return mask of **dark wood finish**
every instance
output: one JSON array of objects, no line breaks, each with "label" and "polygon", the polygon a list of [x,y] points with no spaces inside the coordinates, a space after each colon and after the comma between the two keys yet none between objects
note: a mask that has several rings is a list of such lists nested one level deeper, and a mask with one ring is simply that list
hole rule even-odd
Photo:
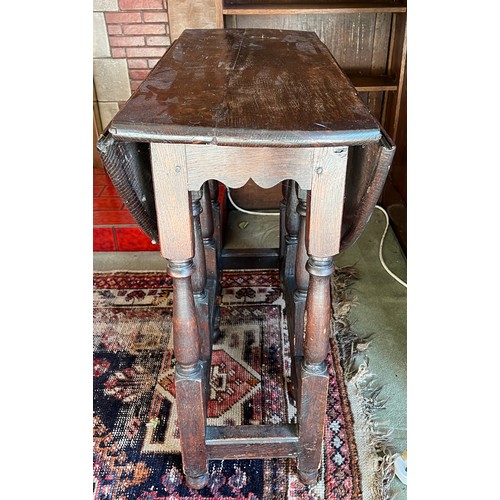
[{"label": "dark wood finish", "polygon": [[[350,227],[346,232],[343,228],[340,251],[344,250],[354,243],[363,230],[379,198],[372,196],[373,193],[381,193],[392,161],[395,153],[395,145],[382,128],[382,137],[378,144],[371,144],[361,148],[354,148],[351,157],[353,165],[348,165],[346,176],[346,193],[344,207],[343,227]],[[355,165],[374,166],[372,169],[368,168],[363,169],[355,168]],[[361,185],[367,186],[365,190],[359,189]],[[362,177],[370,176],[369,181]],[[352,209],[357,206],[357,210]]]},{"label": "dark wood finish", "polygon": [[309,275],[306,270],[306,264],[308,259],[306,245],[306,224],[307,202],[307,194],[304,190],[298,189],[297,195],[298,199],[297,212],[300,217],[297,243],[296,248],[295,269],[294,276],[295,288],[293,294],[293,312],[294,316],[293,325],[293,331],[290,331],[290,336],[293,336],[294,352],[296,356],[302,356],[305,305],[307,296],[307,291],[309,283]]},{"label": "dark wood finish", "polygon": [[[397,32],[402,26],[406,26],[406,0],[386,1],[354,1],[323,0],[312,2],[302,2],[283,0],[214,0],[216,5],[222,8],[222,15],[219,19],[218,27],[242,28],[301,29],[315,31],[331,52],[360,92],[371,92],[365,99],[372,112],[381,120],[383,96],[391,99],[395,96],[400,96],[403,82],[402,75],[394,71],[395,66],[400,66],[405,57],[402,53],[404,40]],[[393,130],[388,126],[388,121],[398,121],[398,109],[386,104],[384,108],[384,126],[394,138]]]},{"label": "dark wood finish", "polygon": [[331,315],[330,314],[331,305],[330,286],[330,276],[333,272],[333,262],[331,258],[323,259],[320,260],[310,256],[306,266],[307,270],[310,275],[306,305],[307,317],[307,321],[305,327],[304,350],[304,363],[308,368],[321,365],[324,362],[329,351],[329,336]]},{"label": "dark wood finish", "polygon": [[[300,479],[310,485],[316,480],[321,454],[328,384],[326,364],[331,313],[330,276],[333,271],[333,256],[339,253],[344,235],[353,240],[369,218],[371,204],[380,193],[372,178],[383,179],[394,148],[317,35],[309,32],[262,30],[187,30],[111,123],[106,143],[108,157],[114,156],[113,141],[150,142],[153,181],[162,256],[168,258],[168,271],[174,283],[173,331],[176,362],[175,380],[182,458],[188,486],[199,489],[208,482],[208,459],[296,457]],[[211,211],[216,205],[216,180],[231,188],[243,186],[251,178],[258,186],[269,188],[285,181],[281,246],[287,246],[268,253],[276,268],[280,254],[291,340],[294,390],[298,411],[298,426],[245,426],[237,428],[205,427],[212,343],[217,326],[218,254],[207,270],[207,245],[211,245],[217,226]],[[345,208],[353,215],[344,229]],[[226,265],[223,248],[219,260]],[[355,202],[345,202],[347,193]]]},{"label": "dark wood finish", "polygon": [[310,257],[307,264],[307,270],[310,276],[306,307],[307,318],[303,348],[304,357],[302,362],[299,393],[298,420],[300,437],[298,459],[298,469],[301,480],[307,484],[315,482],[321,459],[321,442],[323,437],[325,417],[325,409],[328,387],[328,377],[326,359],[329,349],[329,341],[331,314],[330,277],[333,271],[333,262],[331,258],[323,259],[317,259]]},{"label": "dark wood finish", "polygon": [[202,189],[201,205],[202,209],[200,216],[201,231],[202,233],[205,257],[207,277],[219,281],[219,271],[217,243],[214,237],[215,226],[214,225],[214,214],[215,210],[212,202],[210,190],[208,182],[205,182]]},{"label": "dark wood finish", "polygon": [[[401,150],[405,149],[405,121],[406,94],[404,88],[406,77],[406,0],[364,1],[319,0],[312,2],[299,2],[295,0],[212,0],[221,11],[216,27],[249,28],[302,29],[315,31],[334,56],[360,94],[363,101],[382,124],[397,145],[402,163],[394,169],[406,173],[406,150],[403,156]],[[406,249],[406,210],[405,199],[406,185],[400,184],[401,174],[395,182],[391,173],[390,181],[384,195],[387,201],[386,210],[390,205],[392,213],[390,219],[402,246]],[[253,198],[255,204],[278,203],[270,193],[261,192]]]},{"label": "dark wood finish", "polygon": [[[212,328],[208,297],[207,282],[207,271],[205,255],[205,247],[203,239],[200,217],[202,210],[201,201],[202,195],[202,191],[192,191],[191,193],[195,255],[193,259],[193,272],[191,276],[192,287],[194,296],[197,313],[200,344],[200,360],[204,363],[204,367],[209,377],[209,367],[211,359]],[[210,277],[214,278],[213,273]]]},{"label": "dark wood finish", "polygon": [[208,482],[208,466],[205,442],[205,395],[202,365],[200,361],[200,341],[191,278],[193,271],[193,264],[191,259],[183,261],[169,261],[168,271],[173,279],[173,336],[176,361],[175,376],[176,395],[180,404],[177,405],[180,437],[184,471],[188,483],[191,487],[199,488]]},{"label": "dark wood finish", "polygon": [[286,233],[288,237],[289,243],[297,243],[298,234],[299,234],[300,219],[299,214],[297,211],[297,206],[299,202],[297,195],[297,183],[293,180],[289,180],[287,186],[285,224]]},{"label": "dark wood finish", "polygon": [[187,374],[191,373],[197,369],[200,358],[200,345],[191,278],[194,269],[192,259],[182,261],[170,261],[168,267],[168,271],[173,280],[173,321],[174,347],[177,364],[181,372]]},{"label": "dark wood finish", "polygon": [[285,214],[287,202],[288,193],[289,189],[289,184],[293,181],[285,180],[281,182],[282,199],[280,200],[279,211],[280,215],[279,238],[279,249],[280,267],[285,255],[285,241],[286,235],[285,218]]},{"label": "dark wood finish", "polygon": [[208,183],[210,195],[210,198],[213,204],[214,204],[218,202],[219,190],[219,186],[218,182],[213,180],[209,180]]},{"label": "dark wood finish", "polygon": [[221,209],[219,201],[219,183],[214,180],[209,180],[208,183],[210,193],[210,197],[212,206],[213,221],[214,227],[213,236],[215,241],[217,258],[218,260],[220,255],[222,243],[222,220]]},{"label": "dark wood finish", "polygon": [[[287,305],[286,309],[291,353],[291,376],[293,387],[290,396],[297,401],[298,395],[297,391],[299,383],[297,376],[297,360],[300,361],[302,354],[302,343],[303,323],[304,301],[300,293],[296,298],[295,293],[297,289],[295,278],[295,269],[297,258],[297,252],[301,219],[298,209],[299,200],[297,194],[298,184],[293,180],[289,180],[286,187],[285,228],[284,256],[281,264],[280,275]],[[305,233],[302,242],[305,253]],[[305,207],[301,207],[301,211],[305,211]],[[305,232],[305,225],[303,231]]]},{"label": "dark wood finish", "polygon": [[356,88],[358,92],[370,92],[367,101],[370,105],[370,110],[377,118],[381,118],[382,102],[385,91],[393,92],[398,83],[388,69],[387,64],[388,52],[391,41],[391,33],[392,13],[341,13],[332,11],[328,14],[304,12],[300,14],[292,14],[284,12],[279,15],[244,15],[226,16],[226,25],[230,28],[248,29],[258,27],[272,29],[294,30],[299,28],[314,31],[331,52],[342,69],[347,75],[353,85],[357,84]]},{"label": "dark wood finish", "polygon": [[265,146],[311,146],[361,143],[379,140],[380,134],[378,124],[358,98],[354,88],[315,33],[294,31],[280,32],[261,29],[242,29],[238,30],[186,30],[156,66],[113,121],[112,132],[115,136],[130,140],[167,141],[181,143],[200,143],[224,145]]},{"label": "dark wood finish", "polygon": [[299,424],[299,440],[297,460],[297,466],[299,477],[304,484],[312,484],[316,483],[321,458],[322,444],[326,414],[326,400],[328,388],[328,373],[325,363],[316,371],[307,370],[303,364],[300,368],[298,393],[297,404],[297,416]]},{"label": "dark wood finish", "polygon": [[192,275],[192,285],[195,296],[201,297],[205,295],[206,289],[205,291],[207,275],[204,246],[200,220],[200,216],[202,209],[200,201],[201,197],[201,191],[191,191],[192,204],[193,226],[195,253],[193,261],[194,267],[194,271]]},{"label": "dark wood finish", "polygon": [[206,443],[209,459],[222,459],[241,458],[252,459],[259,458],[296,457],[298,447],[298,435],[297,426],[293,424],[284,425],[243,425],[234,427],[224,426],[207,426],[206,433]]},{"label": "dark wood finish", "polygon": [[[281,183],[281,191],[282,197],[280,201],[279,208],[279,269],[283,268],[282,264],[285,258],[285,242],[286,234],[285,219],[285,215],[289,185],[293,181],[287,180],[283,180]],[[280,275],[280,280],[283,280],[284,276]]]},{"label": "dark wood finish", "polygon": [[297,208],[298,204],[297,191],[297,183],[291,179],[288,184],[285,214],[285,230],[286,234],[285,239],[285,252],[284,273],[285,277],[291,276],[295,277],[295,265],[297,250],[298,236],[300,224],[300,217]]},{"label": "dark wood finish", "polygon": [[201,191],[202,191],[201,202],[202,211],[200,215],[200,220],[202,231],[203,243],[211,243],[214,239],[214,224],[212,206],[212,202],[210,190],[208,181],[203,184]]},{"label": "dark wood finish", "polygon": [[275,269],[279,267],[279,249],[275,248],[250,248],[248,249],[223,249],[221,255],[221,267],[224,269]]},{"label": "dark wood finish", "polygon": [[297,247],[297,255],[295,261],[295,278],[298,292],[305,300],[309,281],[309,275],[306,271],[306,263],[308,259],[306,247],[306,225],[307,203],[307,192],[301,189],[298,189],[297,198],[298,198],[297,209],[296,209],[299,216],[299,225]]},{"label": "dark wood finish", "polygon": [[208,483],[208,459],[205,442],[205,424],[206,420],[204,383],[203,381],[204,371],[200,365],[199,369],[188,377],[182,376],[176,366],[175,380],[176,396],[178,403],[178,417],[183,468],[188,486],[195,489],[200,489]]},{"label": "dark wood finish", "polygon": [[[198,305],[198,312],[201,316],[200,320],[202,324],[207,318],[207,328],[206,337],[207,341],[206,356],[201,358],[207,360],[206,371],[206,380],[209,380],[210,373],[211,351],[212,353],[211,345],[218,337],[220,333],[219,328],[219,322],[220,308],[217,302],[216,295],[220,294],[220,258],[219,251],[220,243],[214,238],[215,230],[215,224],[214,219],[217,220],[217,227],[220,223],[219,220],[217,196],[219,183],[215,182],[211,191],[210,186],[210,180],[203,184],[200,203],[202,211],[200,215],[201,234],[203,238],[203,246],[205,259],[207,282],[207,296],[203,303]],[[208,381],[206,385],[206,391],[210,390]],[[220,228],[218,228],[217,237],[220,237]]]}]

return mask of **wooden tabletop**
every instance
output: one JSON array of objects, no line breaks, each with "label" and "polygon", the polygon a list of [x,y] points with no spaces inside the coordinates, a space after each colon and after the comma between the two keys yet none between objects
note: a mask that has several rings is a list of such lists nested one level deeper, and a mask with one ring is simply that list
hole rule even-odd
[{"label": "wooden tabletop", "polygon": [[109,130],[114,136],[128,140],[148,142],[210,143],[221,145],[274,146],[327,146],[357,144],[377,141],[380,137],[379,124],[359,98],[355,89],[338,65],[327,48],[313,32],[263,29],[241,29],[186,30],[172,46],[110,124]]}]

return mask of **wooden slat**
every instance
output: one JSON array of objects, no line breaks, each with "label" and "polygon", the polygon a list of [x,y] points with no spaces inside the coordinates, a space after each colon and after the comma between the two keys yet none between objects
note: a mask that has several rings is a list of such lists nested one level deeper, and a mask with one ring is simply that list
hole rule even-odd
[{"label": "wooden slat", "polygon": [[275,269],[279,267],[279,249],[275,248],[247,248],[243,249],[223,248],[220,258],[221,260],[221,267],[224,269]]},{"label": "wooden slat", "polygon": [[256,425],[224,426],[207,426],[205,442],[209,459],[223,459],[242,458],[249,459],[256,458],[289,457],[296,456],[298,440],[297,426],[293,424],[284,425]]},{"label": "wooden slat", "polygon": [[382,124],[394,141],[397,142],[398,123],[402,98],[402,90],[406,69],[406,52],[407,48],[406,31],[406,14],[401,15],[393,15],[393,22],[391,38],[391,44],[389,53],[388,72],[394,75],[398,82],[398,92],[394,94],[389,94],[384,106],[382,118]]},{"label": "wooden slat", "polygon": [[283,4],[276,3],[260,4],[225,4],[223,11],[223,15],[264,15],[297,14],[324,14],[347,13],[376,13],[385,12],[389,13],[406,12],[406,6],[389,2],[340,2],[338,3],[325,4],[317,3],[311,4],[305,3]]},{"label": "wooden slat", "polygon": [[351,81],[356,88],[360,92],[389,91],[395,91],[399,88],[396,82],[392,77],[384,75],[348,75]]},{"label": "wooden slat", "polygon": [[222,29],[224,28],[224,23],[223,4],[223,0],[216,0],[215,3],[215,10],[216,26],[214,27]]}]

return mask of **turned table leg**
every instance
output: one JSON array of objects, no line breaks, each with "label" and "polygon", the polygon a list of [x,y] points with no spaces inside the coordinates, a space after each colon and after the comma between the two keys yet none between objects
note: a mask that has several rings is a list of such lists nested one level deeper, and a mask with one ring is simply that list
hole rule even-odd
[{"label": "turned table leg", "polygon": [[295,267],[294,271],[296,288],[293,294],[293,331],[291,332],[295,356],[302,356],[302,352],[305,306],[309,281],[309,275],[306,270],[306,265],[308,257],[306,246],[306,228],[307,192],[299,188],[298,193],[298,202],[296,210],[299,217],[299,226],[296,246],[295,263]]},{"label": "turned table leg", "polygon": [[194,270],[191,278],[196,307],[198,315],[198,324],[200,335],[201,360],[209,366],[211,355],[211,329],[209,319],[209,312],[207,287],[207,274],[204,243],[200,219],[202,208],[200,201],[201,195],[201,191],[192,191],[191,193],[195,255],[193,260]]},{"label": "turned table leg", "polygon": [[[305,154],[312,159],[310,178],[301,178],[298,171],[295,183],[308,188],[297,190],[297,203],[291,193],[293,182],[288,182],[287,198],[291,198],[289,208],[291,215],[286,231],[292,241],[297,233],[295,270],[290,269],[290,282],[296,282],[293,303],[293,339],[297,384],[297,425],[295,429],[283,428],[270,436],[256,434],[245,427],[229,432],[228,440],[246,443],[255,457],[274,456],[276,437],[288,439],[285,456],[296,456],[299,476],[308,485],[316,480],[321,458],[328,386],[327,359],[329,344],[331,306],[330,299],[330,276],[333,271],[333,256],[339,252],[340,243],[347,151],[347,147],[315,148]],[[182,458],[187,484],[194,488],[202,488],[208,481],[208,457],[218,457],[216,450],[225,439],[216,427],[206,444],[206,390],[208,382],[207,366],[210,360],[210,331],[208,317],[201,308],[210,288],[205,259],[205,251],[211,231],[209,218],[200,220],[203,205],[208,208],[205,179],[196,180],[195,169],[187,171],[186,146],[178,144],[152,144],[151,151],[156,204],[162,255],[169,260],[168,270],[174,281],[173,334],[176,361],[175,380]],[[194,163],[197,150],[192,149],[190,159]],[[230,455],[232,445],[227,444],[227,451]],[[223,149],[224,154],[234,151]]]},{"label": "turned table leg", "polygon": [[204,254],[199,217],[200,210],[198,193],[190,194],[187,182],[187,166],[185,146],[176,144],[151,143],[151,157],[160,242],[162,256],[168,260],[168,271],[173,280],[173,330],[174,352],[176,361],[175,374],[176,398],[183,468],[188,486],[200,489],[208,482],[208,464],[205,440],[206,412],[206,371],[201,357],[207,357],[207,344],[206,335],[200,335],[199,322],[195,301],[203,298],[206,281],[206,275]]},{"label": "turned table leg", "polygon": [[[297,466],[300,479],[306,484],[312,484],[316,482],[321,459],[322,443],[324,432],[328,386],[327,356],[329,352],[329,341],[332,309],[330,291],[330,277],[334,269],[333,258],[339,251],[340,245],[346,169],[348,147],[343,147],[321,148],[314,154],[312,186],[308,198],[306,218],[306,247],[309,257],[306,267],[309,279],[305,311],[305,333],[303,341],[303,357],[299,375],[298,408],[299,443]],[[302,196],[299,192],[299,213],[301,213]],[[301,282],[297,276],[297,287]],[[299,261],[299,246],[297,257]]]},{"label": "turned table leg", "polygon": [[218,200],[219,194],[219,185],[218,181],[214,180],[210,180],[206,182],[208,183],[209,195],[211,202],[212,206],[213,222],[213,236],[215,240],[217,254],[218,259],[220,254],[222,243],[222,235],[221,220],[220,205]]},{"label": "turned table leg", "polygon": [[294,278],[295,274],[295,266],[297,250],[299,228],[300,224],[300,216],[297,210],[298,201],[297,194],[297,183],[291,179],[288,184],[285,213],[285,232],[284,269],[284,279]]},{"label": "turned table leg", "polygon": [[183,261],[169,261],[168,270],[173,279],[173,330],[174,350],[176,362],[175,371],[175,382],[177,409],[183,467],[187,483],[191,488],[200,489],[208,483],[208,465],[205,441],[205,434],[206,416],[204,370],[200,358],[201,352],[196,313],[191,277],[193,273],[193,263],[190,259]]},{"label": "turned table leg", "polygon": [[326,414],[326,407],[329,379],[326,360],[329,350],[330,319],[331,315],[330,278],[334,268],[332,258],[320,259],[310,257],[307,264],[307,270],[310,276],[306,306],[305,337],[303,347],[304,356],[302,360],[298,402],[299,441],[298,470],[300,479],[306,484],[315,483],[321,459],[322,443]]},{"label": "turned table leg", "polygon": [[209,183],[207,182],[202,185],[202,196],[200,201],[202,209],[200,216],[201,229],[205,254],[207,277],[217,280],[218,278],[218,272],[216,239],[214,237],[214,210],[210,194]]},{"label": "turned table leg", "polygon": [[[219,257],[218,244],[215,235],[215,227],[214,214],[218,214],[218,205],[217,199],[218,183],[214,181],[216,187],[212,193],[210,186],[211,181],[208,181],[203,184],[201,202],[202,211],[200,215],[201,231],[203,238],[203,246],[205,249],[205,257],[207,272],[207,279],[212,280],[215,284],[216,296],[220,295],[221,291]],[[220,335],[219,322],[220,324],[220,306],[216,297],[214,297],[215,304],[209,304],[209,314],[211,337],[211,343],[216,342]],[[211,198],[214,196],[217,207],[214,207],[214,199]]]},{"label": "turned table leg", "polygon": [[[293,291],[293,296],[287,295],[291,314],[287,314],[289,321],[288,329],[291,354],[291,377],[293,390],[290,394],[297,401],[298,380],[296,366],[302,355],[302,345],[304,312],[308,283],[308,274],[305,268],[307,257],[305,243],[305,227],[306,203],[303,197],[299,215],[298,209],[299,201],[297,195],[298,187],[296,181],[290,180],[288,184],[285,212],[285,230],[286,228],[284,259],[282,266],[282,282],[286,291]],[[296,273],[298,276],[298,286],[296,280]],[[302,219],[302,232],[300,229]],[[297,273],[295,268],[299,269]]]},{"label": "turned table leg", "polygon": [[[207,272],[206,257],[201,216],[203,212],[201,201],[202,197],[202,191],[192,191],[191,193],[195,255],[193,260],[194,270],[191,278],[198,321],[198,327],[200,339],[200,359],[202,363],[204,374],[204,379],[208,381],[210,376],[210,370],[212,350],[213,322],[213,315],[211,309],[210,298],[207,287]],[[209,384],[206,382],[204,404],[207,405],[209,392]]]},{"label": "turned table leg", "polygon": [[285,179],[281,184],[282,190],[282,199],[280,202],[280,228],[279,235],[280,233],[279,246],[279,260],[280,268],[282,268],[284,262],[285,254],[285,241],[286,235],[285,214],[287,203],[287,199],[290,181]]}]

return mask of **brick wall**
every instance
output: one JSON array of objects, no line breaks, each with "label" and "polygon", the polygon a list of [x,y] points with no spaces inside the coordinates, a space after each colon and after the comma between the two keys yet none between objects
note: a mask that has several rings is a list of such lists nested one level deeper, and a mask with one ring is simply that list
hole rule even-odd
[{"label": "brick wall", "polygon": [[132,93],[146,77],[170,44],[167,9],[167,0],[94,0],[94,81],[95,93],[102,126],[105,127]]}]

